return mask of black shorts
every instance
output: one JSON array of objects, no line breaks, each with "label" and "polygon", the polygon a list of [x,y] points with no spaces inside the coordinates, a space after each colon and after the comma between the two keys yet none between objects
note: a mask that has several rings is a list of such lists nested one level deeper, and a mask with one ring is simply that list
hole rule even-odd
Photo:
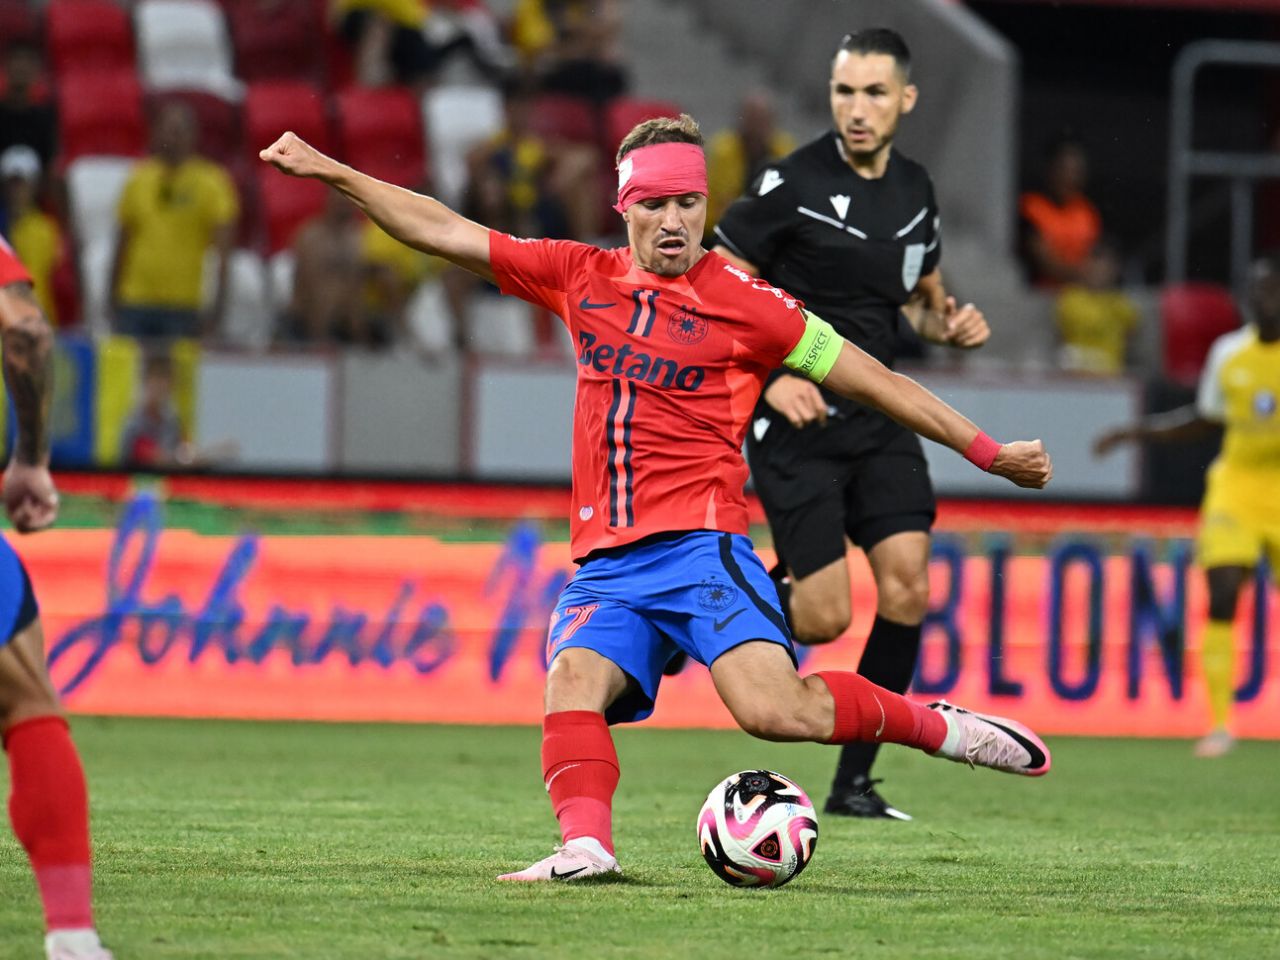
[{"label": "black shorts", "polygon": [[936,503],[920,441],[914,433],[875,411],[867,410],[829,420],[827,426],[795,430],[780,414],[769,417],[769,426],[757,440],[764,405],[760,405],[746,446],[755,488],[765,508],[779,561],[799,580],[845,556],[845,536],[866,552],[891,535],[911,531],[930,532],[936,513]]}]

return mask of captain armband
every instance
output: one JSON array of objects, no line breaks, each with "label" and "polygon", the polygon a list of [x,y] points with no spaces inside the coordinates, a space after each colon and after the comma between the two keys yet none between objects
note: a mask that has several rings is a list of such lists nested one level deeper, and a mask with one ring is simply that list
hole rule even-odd
[{"label": "captain armband", "polygon": [[808,311],[803,311],[806,323],[804,335],[783,362],[785,366],[817,383],[821,383],[832,369],[842,349],[844,341],[829,323]]}]

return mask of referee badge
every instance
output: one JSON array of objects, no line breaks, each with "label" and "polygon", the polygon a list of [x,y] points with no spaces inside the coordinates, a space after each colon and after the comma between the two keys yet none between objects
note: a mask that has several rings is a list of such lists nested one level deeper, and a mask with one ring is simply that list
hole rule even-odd
[{"label": "referee badge", "polygon": [[902,271],[902,280],[904,288],[908,291],[914,290],[919,280],[924,260],[926,245],[921,243],[907,244],[903,253]]}]

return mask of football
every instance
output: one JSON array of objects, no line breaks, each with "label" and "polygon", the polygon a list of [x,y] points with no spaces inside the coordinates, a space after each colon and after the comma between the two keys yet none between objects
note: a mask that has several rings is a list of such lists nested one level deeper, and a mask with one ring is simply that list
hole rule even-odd
[{"label": "football", "polygon": [[744,887],[776,887],[787,883],[800,873],[811,859],[817,843],[818,829],[815,812],[808,796],[796,783],[778,773],[766,770],[750,770],[734,774],[713,788],[702,807],[697,823],[698,842],[705,860],[715,874],[730,885]]}]

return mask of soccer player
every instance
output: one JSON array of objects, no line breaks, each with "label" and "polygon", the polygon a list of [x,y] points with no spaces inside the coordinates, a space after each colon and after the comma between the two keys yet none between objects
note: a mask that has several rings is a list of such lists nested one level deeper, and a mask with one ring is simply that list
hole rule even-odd
[{"label": "soccer player", "polygon": [[[731,206],[715,229],[716,252],[740,268],[798,296],[851,343],[892,368],[901,312],[925,340],[966,349],[982,346],[990,334],[984,315],[971,304],[959,306],[947,294],[940,271],[939,214],[927,171],[892,147],[900,120],[917,102],[909,50],[897,32],[872,28],[844,37],[833,59],[829,93],[834,128],[760,173],[748,193]],[[846,561],[847,539],[865,551],[877,590],[876,614],[857,671],[894,692],[905,693],[914,675],[929,596],[928,569],[935,499],[921,445],[912,430],[871,406],[784,369],[773,372],[754,413],[746,447],[754,481],[768,518],[779,562],[772,572],[797,642],[825,644],[842,635],[851,622],[850,576]],[[912,819],[882,799],[869,775],[880,745],[856,742],[843,748],[825,812],[838,815]]]},{"label": "soccer player", "polygon": [[319,178],[343,192],[391,235],[497,282],[503,291],[548,307],[566,321],[578,350],[570,547],[581,568],[559,597],[549,633],[542,765],[564,843],[552,856],[502,879],[535,881],[582,878],[616,871],[610,803],[620,775],[608,724],[641,720],[651,713],[664,666],[678,650],[709,666],[719,695],[743,730],[767,740],[837,742],[872,740],[907,744],[944,758],[1035,777],[1048,771],[1051,757],[1039,737],[1020,725],[938,703],[925,707],[848,672],[799,676],[777,594],[749,542],[741,441],[767,372],[784,363],[844,393],[872,403],[991,471],[1026,487],[1042,487],[1052,471],[1040,441],[997,444],[941,400],[844,341],[786,292],[744,273],[701,247],[706,211],[706,167],[699,127],[687,117],[645,121],[629,132],[618,150],[619,209],[628,227],[629,247],[608,251],[572,241],[528,240],[493,231],[455,214],[438,202],[361,175],[287,133],[261,155],[286,173]]},{"label": "soccer player", "polygon": [[1097,439],[1094,452],[1102,456],[1125,442],[1178,442],[1205,436],[1216,424],[1226,427],[1221,452],[1209,472],[1201,512],[1196,559],[1205,572],[1209,596],[1209,618],[1202,642],[1201,659],[1211,713],[1211,731],[1195,745],[1197,757],[1218,757],[1235,746],[1231,725],[1236,655],[1232,630],[1240,591],[1265,553],[1274,572],[1280,576],[1280,257],[1280,252],[1260,257],[1253,267],[1249,296],[1253,323],[1219,338],[1209,352],[1194,405],[1144,418],[1136,423],[1106,432]]},{"label": "soccer player", "polygon": [[[8,759],[11,787],[9,810],[13,831],[29,857],[44,908],[47,932],[45,943],[48,960],[112,960],[94,929],[91,898],[91,860],[87,793],[83,769],[46,669],[43,636],[31,583],[21,561],[10,545],[0,538],[0,733]],[[4,239],[0,237],[0,344],[5,382],[15,414],[17,429],[12,455],[3,480],[4,503],[10,522],[23,535],[44,529],[55,521],[59,500],[48,468],[52,333],[35,299],[31,278]]]}]

